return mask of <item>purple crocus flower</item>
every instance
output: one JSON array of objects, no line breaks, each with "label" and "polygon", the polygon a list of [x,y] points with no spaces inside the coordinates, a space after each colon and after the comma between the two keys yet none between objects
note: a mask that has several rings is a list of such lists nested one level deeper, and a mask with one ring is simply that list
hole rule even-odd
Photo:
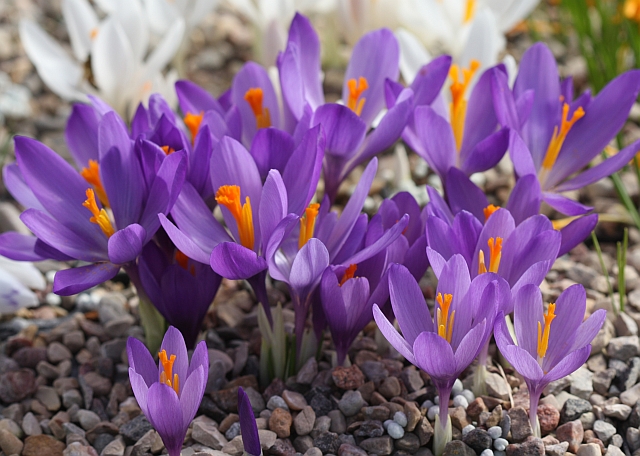
[{"label": "purple crocus flower", "polygon": [[[440,276],[447,260],[459,253],[463,257],[472,278],[487,272],[496,273],[507,281],[515,294],[521,286],[529,283],[540,284],[556,259],[561,240],[561,234],[555,230],[546,216],[538,215],[528,218],[517,226],[510,212],[503,208],[497,208],[493,213],[487,212],[487,219],[484,225],[473,215],[465,211],[458,213],[451,224],[437,217],[427,217],[427,255],[436,276]],[[510,313],[512,309],[507,309],[504,313]]]},{"label": "purple crocus flower", "polygon": [[158,366],[143,342],[131,337],[127,340],[127,353],[130,367],[129,374],[132,390],[141,409],[160,436],[170,456],[179,456],[187,430],[199,407],[206,387],[209,365],[209,361],[206,344],[203,340],[198,344],[189,363],[185,342],[180,332],[175,327],[169,327],[160,346]]},{"label": "purple crocus flower", "polygon": [[[535,175],[539,180],[545,202],[560,212],[572,216],[587,213],[592,209],[566,197],[560,193],[581,188],[617,171],[629,162],[640,149],[640,141],[636,141],[612,157],[586,171],[582,171],[610,142],[620,130],[626,121],[630,110],[640,91],[640,71],[634,70],[624,73],[613,80],[593,99],[588,92],[573,101],[571,80],[560,83],[556,62],[550,50],[543,43],[537,43],[526,51],[523,57],[513,91],[515,100],[524,93],[533,90],[534,96],[530,117],[519,128],[505,116],[502,122],[519,131],[524,141],[509,148],[517,176]],[[514,110],[515,102],[511,102],[510,110]]]},{"label": "purple crocus flower", "polygon": [[300,345],[310,306],[315,302],[314,312],[322,314],[322,305],[315,293],[324,271],[330,264],[347,267],[352,264],[358,264],[379,253],[393,242],[407,226],[408,217],[402,217],[388,229],[380,233],[375,239],[371,238],[368,245],[363,242],[367,229],[367,215],[360,213],[377,169],[377,161],[375,157],[366,168],[353,194],[339,217],[336,212],[329,212],[329,202],[327,197],[321,205],[312,205],[305,210],[305,216],[288,216],[273,232],[266,249],[270,275],[275,279],[288,283],[296,316],[296,340]]},{"label": "purple crocus flower", "polygon": [[179,250],[192,259],[210,265],[213,270],[223,277],[235,280],[248,280],[270,318],[270,312],[265,283],[267,266],[266,254],[268,241],[278,225],[289,213],[302,214],[314,195],[320,174],[324,145],[321,127],[308,130],[289,160],[282,175],[276,170],[270,171],[263,186],[257,166],[248,151],[238,142],[228,137],[223,138],[213,152],[211,159],[211,171],[212,186],[230,234],[216,221],[207,205],[190,185],[186,185],[171,214],[176,226],[164,216],[160,216],[161,223]]},{"label": "purple crocus flower", "polygon": [[[492,211],[496,206],[490,204],[485,193],[478,187],[461,171],[455,168],[449,168],[445,182],[445,191],[448,203],[431,187],[426,187],[431,200],[426,209],[430,215],[434,215],[452,225],[454,218],[454,214],[464,211],[471,213],[483,224],[486,220],[485,211]],[[542,200],[542,195],[539,183],[535,175],[526,175],[517,180],[504,207],[510,212],[516,225],[533,216],[539,214]],[[558,256],[565,254],[585,239],[594,228],[598,219],[598,214],[588,214],[577,218],[566,225],[562,224],[563,220],[553,222],[554,229],[557,225],[561,235],[561,243]],[[511,144],[517,144],[523,142],[516,131],[511,131]]]},{"label": "purple crocus flower", "polygon": [[591,352],[591,342],[602,326],[606,317],[606,310],[599,309],[583,322],[586,308],[586,294],[582,285],[576,284],[562,292],[555,303],[550,303],[545,313],[541,291],[536,285],[523,286],[517,295],[514,313],[515,344],[506,325],[504,315],[499,314],[495,324],[495,340],[500,351],[507,360],[524,378],[529,389],[530,401],[530,418],[533,429],[539,434],[539,427],[537,423],[537,407],[542,391],[549,383],[572,373],[586,362]]},{"label": "purple crocus flower", "polygon": [[[169,325],[176,327],[184,335],[188,349],[194,347],[201,328],[202,322],[215,296],[221,282],[222,277],[214,272],[210,266],[191,260],[181,252],[171,245],[163,248],[152,242],[146,245],[138,261],[139,278],[145,293],[153,305],[162,315]],[[183,303],[190,303],[186,307]]]},{"label": "purple crocus flower", "polygon": [[251,456],[260,456],[262,453],[256,421],[252,407],[248,397],[242,387],[238,387],[238,412],[241,432],[244,449],[247,454]]},{"label": "purple crocus flower", "polygon": [[[468,98],[466,93],[480,64],[474,61],[468,69],[461,69],[456,65],[451,66],[449,74],[453,81],[450,87],[452,101],[449,110],[445,108],[441,98],[436,98],[431,95],[423,98],[425,102],[416,106],[412,118],[403,134],[403,138],[428,164],[445,181],[448,170],[453,167],[460,169],[467,175],[486,170],[496,165],[505,153],[509,143],[509,128],[500,128],[495,112],[501,109],[502,100],[497,89],[497,80],[506,79],[506,70],[502,64],[487,70],[479,77]],[[451,63],[450,59],[440,58],[424,67],[425,75],[418,74],[419,80],[412,85],[417,93],[427,92],[421,86],[433,83],[434,79],[440,80]]]},{"label": "purple crocus flower", "polygon": [[399,73],[399,46],[392,32],[386,29],[377,30],[364,35],[354,47],[351,59],[346,70],[342,94],[344,104],[324,103],[320,73],[320,57],[319,40],[307,18],[298,14],[293,18],[286,50],[277,58],[286,116],[289,123],[299,130],[307,126],[323,125],[327,140],[327,150],[324,167],[325,189],[330,201],[334,201],[340,184],[357,166],[392,145],[400,136],[412,112],[412,91],[408,88],[398,96],[395,105],[384,114],[376,128],[370,131],[373,122],[385,106],[385,80],[397,80]]},{"label": "purple crocus flower", "polygon": [[[448,407],[451,390],[455,381],[476,357],[490,336],[492,324],[496,317],[499,296],[505,288],[504,280],[495,274],[485,277],[476,277],[472,282],[464,257],[455,254],[444,266],[441,272],[436,292],[436,308],[432,319],[419,286],[415,279],[403,265],[391,265],[389,273],[389,289],[392,307],[402,333],[402,337],[376,304],[373,308],[374,318],[383,335],[407,360],[429,374],[438,391],[440,399],[439,424],[435,427],[440,439],[449,426]],[[436,454],[440,454],[444,446],[440,440],[434,449]]]},{"label": "purple crocus flower", "polygon": [[[144,245],[151,239],[159,227],[158,213],[168,213],[178,196],[186,175],[186,158],[183,151],[168,156],[159,167],[149,167],[148,157],[135,148],[121,119],[113,112],[106,112],[98,122],[98,161],[91,162],[80,173],[49,148],[31,138],[15,137],[16,163],[4,168],[5,182],[12,195],[28,209],[20,217],[36,237],[25,236],[15,233],[6,233],[0,236],[0,252],[7,257],[19,260],[39,260],[50,258],[61,260],[76,259],[91,263],[87,266],[59,271],[54,279],[54,292],[65,295],[75,294],[114,277],[120,268],[133,266]],[[144,169],[155,170],[145,175]]]}]

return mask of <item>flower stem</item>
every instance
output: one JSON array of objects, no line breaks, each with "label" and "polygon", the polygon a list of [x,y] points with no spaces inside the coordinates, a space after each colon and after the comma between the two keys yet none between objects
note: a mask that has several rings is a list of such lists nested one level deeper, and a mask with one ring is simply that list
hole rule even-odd
[{"label": "flower stem", "polygon": [[541,432],[539,422],[537,416],[537,410],[540,397],[540,393],[535,391],[530,390],[530,405],[529,416],[531,425],[533,432],[534,437],[541,437]]},{"label": "flower stem", "polygon": [[446,446],[452,439],[452,426],[450,417],[447,414],[444,420],[445,421],[441,421],[441,415],[437,415],[434,430],[434,436],[433,451],[436,456],[441,456],[443,453]]},{"label": "flower stem", "polygon": [[166,322],[164,318],[154,306],[145,291],[140,279],[137,265],[133,264],[124,267],[136,289],[139,299],[139,310],[141,323],[145,333],[145,339],[147,348],[153,353],[157,353],[161,345],[166,328]]}]

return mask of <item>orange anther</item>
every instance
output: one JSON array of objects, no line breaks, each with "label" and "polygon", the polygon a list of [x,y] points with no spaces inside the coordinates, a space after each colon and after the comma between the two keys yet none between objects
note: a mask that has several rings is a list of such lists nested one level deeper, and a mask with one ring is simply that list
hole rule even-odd
[{"label": "orange anther", "polygon": [[361,96],[364,91],[368,89],[368,80],[364,77],[360,77],[357,81],[353,78],[347,81],[347,88],[349,89],[349,93],[348,98],[346,102],[347,107],[348,107],[358,115],[361,115],[366,98],[362,97]]},{"label": "orange anther", "polygon": [[340,282],[339,283],[340,286],[344,285],[348,280],[354,278],[356,270],[357,270],[357,265],[355,264],[351,264],[346,270]]}]

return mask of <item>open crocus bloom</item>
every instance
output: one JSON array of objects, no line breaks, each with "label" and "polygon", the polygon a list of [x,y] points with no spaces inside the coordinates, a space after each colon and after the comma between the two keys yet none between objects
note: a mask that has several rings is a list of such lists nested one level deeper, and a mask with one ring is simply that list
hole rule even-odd
[{"label": "open crocus bloom", "polygon": [[114,107],[123,117],[130,118],[137,103],[145,100],[154,92],[161,92],[169,98],[173,95],[172,84],[167,82],[161,72],[176,52],[184,34],[184,21],[179,19],[170,27],[155,48],[149,53],[149,33],[143,8],[139,0],[105,0],[99,3],[111,4],[113,10],[103,21],[99,21],[97,14],[86,0],[63,0],[62,11],[68,29],[74,56],[70,57],[65,50],[33,21],[23,20],[20,25],[20,36],[26,52],[44,81],[51,90],[67,100],[87,101],[87,95],[98,95]]},{"label": "open crocus bloom", "polygon": [[26,262],[21,262],[13,261],[0,255],[0,314],[9,313],[15,313],[19,308],[36,306],[38,303],[38,298],[30,289],[44,290],[46,285],[43,275],[36,268],[33,264]]},{"label": "open crocus bloom", "polygon": [[[75,294],[114,277],[121,266],[133,265],[144,246],[153,237],[160,225],[157,213],[168,213],[178,196],[186,175],[186,158],[182,150],[170,155],[157,167],[147,165],[148,156],[141,154],[130,139],[125,125],[115,112],[108,112],[100,121],[98,131],[99,161],[91,161],[80,173],[52,150],[35,140],[24,137],[15,136],[17,164],[5,166],[4,176],[7,187],[15,198],[28,208],[20,217],[36,237],[26,236],[15,233],[5,233],[0,236],[0,252],[11,259],[33,261],[52,258],[65,261],[76,259],[90,263],[86,266],[58,271],[54,281],[54,292],[66,295]],[[144,176],[144,169],[152,171]]]},{"label": "open crocus bloom", "polygon": [[588,92],[573,100],[573,88],[571,79],[560,82],[555,60],[550,50],[541,42],[527,49],[523,57],[513,91],[514,98],[518,99],[523,93],[534,89],[534,98],[530,115],[520,128],[513,128],[519,131],[524,141],[513,143],[510,152],[518,177],[530,174],[537,176],[546,202],[561,213],[572,216],[587,213],[592,209],[559,194],[563,192],[579,189],[617,171],[629,162],[640,149],[640,141],[636,141],[612,157],[586,171],[582,171],[610,142],[620,130],[626,121],[630,110],[640,91],[640,71],[635,70],[626,72],[613,80],[593,99]]},{"label": "open crocus bloom", "polygon": [[248,397],[241,386],[238,389],[238,413],[240,424],[243,446],[246,454],[253,456],[259,456],[262,454],[257,425],[252,407]]},{"label": "open crocus bloom", "polygon": [[190,364],[184,339],[179,331],[171,325],[165,334],[158,355],[160,361],[157,365],[145,345],[137,339],[130,337],[127,342],[127,352],[129,363],[129,375],[132,389],[140,408],[160,436],[170,456],[179,456],[187,430],[199,407],[206,387],[209,367],[209,360],[206,344],[203,340],[195,348]]},{"label": "open crocus bloom", "polygon": [[514,323],[516,339],[515,343],[506,325],[504,315],[499,313],[495,326],[495,337],[499,350],[507,360],[524,378],[528,386],[530,398],[530,416],[532,427],[538,430],[536,416],[539,398],[544,388],[551,382],[566,376],[573,372],[586,362],[591,352],[591,342],[602,326],[606,317],[606,310],[599,309],[583,322],[586,308],[586,294],[582,285],[576,284],[562,292],[555,303],[550,303],[545,312],[540,289],[534,284],[523,286],[515,298]]},{"label": "open crocus bloom", "polygon": [[[438,432],[443,433],[448,422],[448,406],[451,390],[455,381],[476,357],[490,336],[492,324],[496,315],[499,296],[505,287],[503,279],[492,273],[490,281],[481,276],[471,280],[465,261],[460,255],[454,255],[445,265],[440,275],[436,293],[436,308],[432,319],[418,283],[403,265],[391,265],[389,273],[389,288],[392,307],[402,333],[402,337],[376,304],[373,309],[375,321],[386,339],[410,362],[428,373],[438,390],[440,399],[440,423]],[[436,448],[436,454],[443,450]]]}]

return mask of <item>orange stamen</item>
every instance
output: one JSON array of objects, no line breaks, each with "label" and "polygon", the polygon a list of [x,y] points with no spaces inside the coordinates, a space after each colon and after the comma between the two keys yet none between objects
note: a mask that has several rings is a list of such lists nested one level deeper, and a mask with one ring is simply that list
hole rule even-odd
[{"label": "orange stamen", "polygon": [[161,146],[161,149],[164,151],[165,155],[169,155],[175,152],[175,150],[171,147],[167,145],[163,146]]},{"label": "orange stamen", "polygon": [[484,251],[480,249],[479,253],[478,264],[478,273],[479,275],[487,272],[486,264],[485,262]]},{"label": "orange stamen", "polygon": [[556,316],[554,312],[555,312],[555,303],[550,303],[546,314],[543,315],[544,321],[544,333],[540,322],[538,322],[538,334],[537,353],[539,358],[541,359],[545,357],[548,347],[550,331],[550,325],[553,320]]},{"label": "orange stamen", "polygon": [[475,0],[466,0],[464,22],[466,24],[470,22],[473,18],[475,14],[476,7],[477,1]]},{"label": "orange stamen", "polygon": [[84,168],[80,172],[80,174],[87,182],[93,186],[98,195],[99,199],[104,206],[109,206],[109,202],[105,191],[102,185],[100,177],[99,168],[98,162],[94,160],[89,160],[89,166]]},{"label": "orange stamen", "polygon": [[270,127],[271,125],[270,113],[268,109],[263,107],[263,90],[260,88],[250,88],[245,94],[244,98],[250,106],[255,116],[258,129]]},{"label": "orange stamen", "polygon": [[[451,124],[456,142],[457,149],[460,150],[462,144],[467,106],[467,101],[465,98],[465,94],[475,73],[480,68],[480,61],[475,60],[471,60],[469,68],[464,68],[460,69],[458,65],[452,65],[450,69],[449,76],[453,81],[451,85],[450,90],[452,96],[452,100],[450,107]],[[462,71],[462,80],[460,80],[460,71]]]},{"label": "orange stamen", "polygon": [[90,218],[90,222],[97,224],[108,238],[112,236],[115,231],[104,208],[100,209],[98,208],[93,189],[88,188],[86,191],[87,200],[82,205],[90,211],[94,215]]},{"label": "orange stamen", "polygon": [[567,135],[575,123],[585,115],[585,111],[582,107],[578,107],[573,113],[570,119],[568,117],[570,106],[564,102],[562,112],[562,118],[560,127],[556,126],[551,140],[542,163],[542,168],[540,178],[542,182],[555,163]]},{"label": "orange stamen", "polygon": [[451,343],[453,326],[455,315],[455,310],[449,315],[450,306],[452,301],[452,294],[445,294],[443,299],[442,293],[438,293],[436,299],[438,306],[436,313],[436,320],[438,335]]},{"label": "orange stamen", "polygon": [[184,269],[191,273],[191,275],[195,277],[196,275],[195,268],[193,264],[189,268],[189,257],[188,257],[183,253],[179,250],[177,250],[175,254],[175,259],[177,264]]},{"label": "orange stamen", "polygon": [[249,249],[253,250],[254,246],[254,229],[251,206],[249,197],[247,196],[243,205],[241,204],[240,193],[240,187],[236,185],[224,185],[219,188],[215,198],[218,204],[225,206],[230,211],[236,222],[241,245]]},{"label": "orange stamen", "polygon": [[365,77],[361,77],[356,81],[355,77],[347,81],[347,87],[349,90],[349,94],[348,98],[346,102],[347,107],[354,111],[360,117],[364,105],[367,98],[361,97],[361,96],[364,91],[368,89],[368,82]]},{"label": "orange stamen", "polygon": [[485,222],[488,220],[491,215],[499,209],[500,209],[500,206],[496,206],[492,204],[489,204],[488,206],[483,209],[483,211],[485,218]]},{"label": "orange stamen", "polygon": [[93,40],[97,37],[98,33],[98,29],[99,28],[95,27],[90,31],[90,39]]},{"label": "orange stamen", "polygon": [[339,283],[340,286],[344,285],[348,280],[354,278],[356,270],[357,270],[357,265],[355,264],[351,264],[346,270],[340,282]]},{"label": "orange stamen", "polygon": [[173,388],[177,395],[179,392],[179,379],[177,374],[173,374],[172,369],[173,369],[173,365],[176,359],[176,355],[172,354],[169,358],[165,350],[164,349],[158,353],[159,359],[162,369],[160,373],[160,382],[165,384],[170,387]]},{"label": "orange stamen", "polygon": [[202,121],[203,120],[204,112],[201,110],[199,114],[192,114],[191,112],[187,112],[187,113],[183,120],[190,132],[192,137],[191,141],[193,145]]},{"label": "orange stamen", "polygon": [[300,249],[307,243],[309,239],[313,237],[316,219],[320,205],[316,203],[312,203],[305,210],[305,214],[300,219],[300,231],[299,236],[298,249]]},{"label": "orange stamen", "polygon": [[488,245],[490,252],[489,272],[497,273],[499,268],[501,258],[502,242],[503,240],[500,236],[495,238],[490,238],[488,241]]}]

